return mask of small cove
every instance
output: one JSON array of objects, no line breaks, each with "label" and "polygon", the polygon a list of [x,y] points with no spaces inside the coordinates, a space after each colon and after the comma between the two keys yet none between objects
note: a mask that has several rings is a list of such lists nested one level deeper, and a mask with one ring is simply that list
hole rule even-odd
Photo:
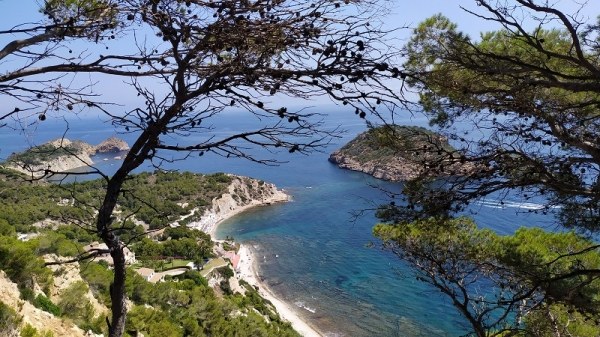
[{"label": "small cove", "polygon": [[[229,235],[254,247],[261,276],[277,296],[298,308],[299,313],[330,336],[456,336],[464,332],[460,315],[435,290],[415,280],[409,271],[395,256],[380,250],[370,232],[376,221],[371,210],[380,203],[388,201],[383,193],[372,185],[398,191],[402,185],[376,180],[364,174],[340,169],[327,161],[328,153],[339,147],[366,128],[353,114],[344,115],[338,114],[338,119],[330,121],[331,125],[341,124],[349,132],[323,150],[308,156],[284,153],[276,154],[277,159],[288,162],[277,167],[264,166],[241,160],[208,155],[174,163],[166,168],[203,173],[226,172],[250,176],[272,182],[288,191],[295,199],[290,203],[256,208],[230,219],[219,227],[216,235],[223,237]],[[478,223],[506,234],[521,225],[541,224],[546,218],[540,215],[530,214],[516,202],[503,207],[491,201],[472,206]],[[96,143],[114,134],[114,129],[98,120],[72,120],[66,137]],[[64,133],[64,125],[47,123],[30,137],[35,145],[59,137]],[[0,134],[0,157],[4,158],[12,152],[24,150],[28,143],[13,141],[20,136]],[[224,115],[215,123],[228,123],[227,132],[234,132],[248,126],[251,120]],[[97,161],[97,166],[110,173],[119,165],[114,158]],[[365,211],[362,217],[354,218],[352,213]],[[132,135],[123,135],[128,142],[132,144]],[[424,121],[406,121],[423,126]],[[154,170],[148,165],[139,170]]]}]

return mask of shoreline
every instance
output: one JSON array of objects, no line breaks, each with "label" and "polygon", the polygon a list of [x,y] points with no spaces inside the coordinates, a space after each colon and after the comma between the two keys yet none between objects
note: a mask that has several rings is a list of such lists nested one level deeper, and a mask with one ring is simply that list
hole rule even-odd
[{"label": "shoreline", "polygon": [[237,207],[233,209],[229,210],[225,212],[221,212],[221,218],[219,219],[211,226],[206,231],[210,236],[213,241],[221,241],[216,238],[216,231],[219,226],[224,222],[237,215],[251,208],[268,206],[279,203],[287,202],[291,201],[291,196],[286,193],[282,190],[276,189],[276,193],[269,197],[265,199],[261,200],[252,200],[249,204]]},{"label": "shoreline", "polygon": [[[240,259],[236,273],[238,275],[252,286],[258,287],[258,293],[265,299],[271,302],[282,319],[290,323],[294,330],[304,337],[323,337],[324,335],[318,331],[299,316],[290,304],[280,299],[260,280],[256,264],[256,258],[255,254],[249,246],[240,243],[240,248],[238,252]],[[281,190],[277,189],[277,193],[263,200],[254,200],[250,204],[238,207],[229,211],[220,219],[213,224],[207,231],[213,241],[223,241],[216,238],[216,231],[220,224],[234,216],[239,214],[251,208],[267,206],[278,203],[287,202],[291,200],[291,196]]]},{"label": "shoreline", "polygon": [[239,268],[239,276],[251,285],[258,288],[259,295],[273,304],[281,318],[290,323],[294,330],[304,337],[323,337],[324,335],[319,332],[312,326],[300,317],[291,305],[277,297],[265,283],[260,281],[258,270],[256,263],[256,255],[248,245],[240,244],[240,248],[238,254],[240,255]]}]

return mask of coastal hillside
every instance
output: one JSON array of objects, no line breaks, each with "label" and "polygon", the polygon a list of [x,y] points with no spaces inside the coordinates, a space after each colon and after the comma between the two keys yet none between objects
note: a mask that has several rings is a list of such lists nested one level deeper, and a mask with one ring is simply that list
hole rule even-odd
[{"label": "coastal hillside", "polygon": [[[206,230],[214,230],[218,222],[249,207],[287,200],[287,195],[270,183],[245,177],[220,173],[208,175],[159,171],[132,176],[119,199],[113,229],[127,245],[126,252],[128,269],[127,293],[129,310],[126,333],[148,337],[219,336],[300,336],[279,315],[274,305],[259,295],[258,289],[236,274],[240,257],[239,246],[232,241],[214,242],[210,235],[198,229],[201,222]],[[104,182],[99,180],[60,186],[41,181],[32,183],[23,181],[21,173],[4,168],[0,171],[0,267],[0,315],[5,323],[0,325],[0,336],[98,336],[106,334],[106,318],[109,314],[112,259],[93,233],[94,208],[99,204]],[[76,263],[56,264],[86,254],[96,257]]]},{"label": "coastal hillside", "polygon": [[124,141],[115,137],[111,137],[95,146],[79,140],[72,141],[65,138],[54,140],[38,146],[33,147],[24,152],[11,154],[3,165],[10,168],[34,177],[39,177],[45,175],[45,170],[49,170],[55,172],[62,172],[93,164],[92,157],[97,154],[106,153],[117,153],[129,150],[128,144]]},{"label": "coastal hillside", "polygon": [[340,149],[330,155],[329,160],[342,168],[363,172],[380,179],[391,181],[405,181],[414,179],[424,174],[434,176],[460,175],[465,174],[472,170],[472,166],[450,145],[445,137],[434,132],[421,127],[409,126],[395,126],[385,125],[370,129],[360,134]]}]

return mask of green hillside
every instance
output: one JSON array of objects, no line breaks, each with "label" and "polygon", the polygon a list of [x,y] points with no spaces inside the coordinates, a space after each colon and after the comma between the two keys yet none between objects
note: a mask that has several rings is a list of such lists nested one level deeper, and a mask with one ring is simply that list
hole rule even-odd
[{"label": "green hillside", "polygon": [[[167,276],[164,282],[150,283],[133,270],[141,267],[162,268],[184,264],[183,258],[199,263],[213,257],[213,243],[208,235],[197,230],[184,227],[170,228],[151,238],[144,235],[145,228],[130,221],[128,214],[135,213],[138,219],[158,228],[194,208],[204,209],[215,198],[226,192],[232,177],[221,173],[209,175],[169,172],[154,172],[132,176],[119,199],[119,206],[114,229],[136,254],[137,261],[127,273],[127,295],[132,304],[127,323],[127,333],[133,337],[139,332],[148,337],[219,336],[299,336],[288,323],[282,321],[272,304],[259,296],[257,290],[243,281],[239,283],[246,294],[234,293],[228,283],[223,281],[212,287],[198,270],[190,270],[179,276]],[[74,323],[86,332],[106,333],[105,314],[96,312],[84,295],[89,289],[100,303],[110,308],[110,284],[114,274],[105,261],[84,261],[79,263],[80,275],[85,282],[75,282],[57,298],[54,294],[54,279],[63,277],[66,266],[49,268],[41,256],[52,254],[68,258],[81,253],[84,246],[99,239],[93,234],[94,209],[99,205],[105,182],[98,180],[61,186],[42,182],[31,183],[23,181],[19,173],[2,168],[0,176],[0,268],[11,281],[17,284],[21,299],[57,318]],[[22,324],[19,314],[0,300],[0,313],[6,322],[16,325]],[[19,328],[30,336],[51,336],[24,324]],[[222,278],[231,274],[228,266],[210,277]]]}]

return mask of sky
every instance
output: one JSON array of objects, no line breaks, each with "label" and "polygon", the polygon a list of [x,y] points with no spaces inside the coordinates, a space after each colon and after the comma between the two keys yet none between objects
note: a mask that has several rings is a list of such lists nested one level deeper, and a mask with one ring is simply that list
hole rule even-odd
[{"label": "sky", "polygon": [[[442,13],[458,24],[459,29],[467,33],[473,38],[477,38],[480,32],[499,28],[492,23],[475,17],[465,12],[461,6],[474,11],[481,11],[476,5],[475,0],[388,0],[382,3],[388,8],[387,15],[380,17],[386,28],[413,27],[426,18],[438,13]],[[22,23],[42,18],[38,10],[41,0],[36,1],[30,0],[0,0],[0,30],[4,30]],[[117,79],[105,76],[100,76],[98,81],[89,79],[94,85],[102,88],[102,94],[111,97],[116,96],[121,98],[130,96],[134,99],[134,92],[124,91],[123,79]],[[581,15],[589,22],[600,13],[600,0],[590,0]],[[579,1],[571,0],[554,0],[556,7],[571,12],[577,8]],[[115,51],[133,47],[131,41],[125,39],[111,42],[110,48]],[[410,29],[399,29],[393,34],[395,39],[401,43],[407,40],[410,35]],[[311,102],[310,105],[326,105],[332,103],[324,97]],[[0,35],[0,47],[10,41],[10,36]],[[0,96],[0,104],[7,101],[5,97]],[[0,61],[0,73],[4,67]],[[88,80],[87,78],[80,79],[84,81]]]},{"label": "sky", "polygon": [[[477,18],[465,12],[461,7],[477,12],[482,10],[476,4],[476,0],[386,0],[381,2],[387,9],[388,14],[382,18],[388,27],[413,27],[426,18],[437,13],[442,13],[458,24],[460,29],[475,37],[481,31],[495,29],[495,25]],[[39,0],[0,0],[0,31],[27,21],[33,21],[37,18],[41,18],[38,8],[43,1]],[[588,22],[600,14],[600,0],[548,0],[558,8],[564,10],[569,13],[580,7],[580,3],[585,3],[585,9],[581,14]],[[410,35],[410,30],[400,30],[395,34],[401,39],[405,39]]]}]

